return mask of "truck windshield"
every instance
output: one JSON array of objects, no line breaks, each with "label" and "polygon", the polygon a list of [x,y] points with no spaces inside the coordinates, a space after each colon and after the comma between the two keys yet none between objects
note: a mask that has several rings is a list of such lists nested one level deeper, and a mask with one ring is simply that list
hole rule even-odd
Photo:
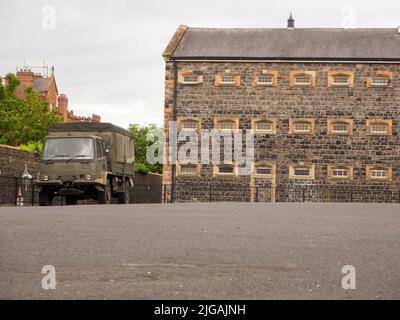
[{"label": "truck windshield", "polygon": [[57,160],[80,159],[78,160],[87,159],[94,159],[94,143],[92,138],[77,138],[50,138],[46,139],[44,144],[43,151],[42,160]]}]

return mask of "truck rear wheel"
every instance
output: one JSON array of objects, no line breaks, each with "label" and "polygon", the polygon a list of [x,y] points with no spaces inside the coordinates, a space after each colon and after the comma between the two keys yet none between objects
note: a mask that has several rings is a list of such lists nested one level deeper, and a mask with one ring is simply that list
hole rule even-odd
[{"label": "truck rear wheel", "polygon": [[118,201],[119,204],[129,204],[130,202],[130,190],[129,181],[127,180],[125,180],[124,185],[124,192],[119,194]]},{"label": "truck rear wheel", "polygon": [[52,204],[53,199],[54,195],[49,191],[45,189],[44,189],[39,192],[39,205],[42,206],[51,206]]},{"label": "truck rear wheel", "polygon": [[78,200],[79,199],[75,196],[66,196],[66,205],[76,205]]},{"label": "truck rear wheel", "polygon": [[108,178],[106,184],[104,187],[104,191],[99,191],[98,194],[98,203],[101,204],[110,204],[111,202],[112,193],[111,190],[111,184],[109,179]]}]

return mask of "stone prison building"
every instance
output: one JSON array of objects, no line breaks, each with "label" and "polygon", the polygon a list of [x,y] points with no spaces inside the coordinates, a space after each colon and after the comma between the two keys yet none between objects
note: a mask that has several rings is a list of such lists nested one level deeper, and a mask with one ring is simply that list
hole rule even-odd
[{"label": "stone prison building", "polygon": [[[400,202],[400,196],[400,113],[400,28],[345,29],[327,28],[294,28],[294,20],[290,17],[286,28],[241,28],[236,29],[179,27],[163,53],[165,62],[164,149],[164,196],[169,201],[333,201]],[[215,164],[168,162],[170,122],[176,120],[178,132],[182,130],[220,129],[225,131],[237,129],[254,130],[254,158],[250,175],[238,175],[238,164],[234,162]]]}]

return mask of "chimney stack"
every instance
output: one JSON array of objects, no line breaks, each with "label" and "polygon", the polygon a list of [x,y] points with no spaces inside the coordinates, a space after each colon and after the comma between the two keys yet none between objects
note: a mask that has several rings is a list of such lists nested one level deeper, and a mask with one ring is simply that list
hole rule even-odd
[{"label": "chimney stack", "polygon": [[63,116],[64,120],[65,123],[68,116],[68,99],[66,95],[65,94],[61,94],[58,98],[58,109],[59,113]]},{"label": "chimney stack", "polygon": [[290,30],[294,30],[295,26],[294,23],[295,21],[292,16],[292,12],[291,11],[289,19],[287,21],[287,29]]}]

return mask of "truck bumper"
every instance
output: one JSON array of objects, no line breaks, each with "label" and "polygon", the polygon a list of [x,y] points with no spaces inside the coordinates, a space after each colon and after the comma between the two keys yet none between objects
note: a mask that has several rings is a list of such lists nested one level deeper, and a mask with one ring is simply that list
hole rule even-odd
[{"label": "truck bumper", "polygon": [[49,188],[53,189],[56,194],[61,196],[70,195],[79,195],[83,193],[89,188],[94,188],[100,191],[104,191],[104,185],[102,179],[97,179],[90,181],[84,180],[80,180],[65,182],[59,180],[39,181],[36,182],[37,191],[41,191],[44,188]]}]

